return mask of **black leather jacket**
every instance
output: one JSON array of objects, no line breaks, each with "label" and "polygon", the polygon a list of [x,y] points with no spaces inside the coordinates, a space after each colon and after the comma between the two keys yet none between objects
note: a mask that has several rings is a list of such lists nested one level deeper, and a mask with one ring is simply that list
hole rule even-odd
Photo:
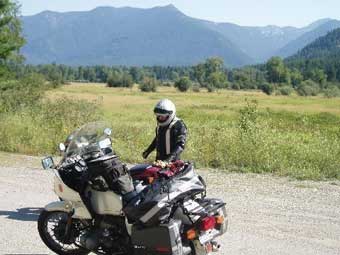
[{"label": "black leather jacket", "polygon": [[148,148],[145,153],[150,154],[155,148],[157,152],[156,156],[156,160],[170,161],[174,161],[180,159],[180,155],[184,150],[187,137],[187,129],[185,123],[180,119],[176,118],[167,126],[162,127],[160,126],[156,128],[156,135],[154,139]]}]

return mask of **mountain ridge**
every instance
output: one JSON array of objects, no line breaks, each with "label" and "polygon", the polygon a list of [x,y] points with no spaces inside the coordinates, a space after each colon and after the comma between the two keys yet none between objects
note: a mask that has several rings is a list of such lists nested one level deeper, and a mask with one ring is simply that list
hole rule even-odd
[{"label": "mountain ridge", "polygon": [[[282,49],[307,33],[316,30],[331,21],[327,19],[318,20],[303,28],[298,28],[290,26],[281,27],[273,25],[263,26],[240,26],[229,22],[219,23],[189,17],[171,4],[146,9],[130,7],[117,7],[101,6],[89,11],[63,12],[44,11],[35,15],[22,17],[23,25],[23,32],[28,42],[22,51],[28,63],[35,64],[56,62],[57,63],[72,65],[95,65],[99,64],[112,65],[191,65],[200,62],[209,57],[219,56],[223,58],[228,66],[240,66],[263,62],[272,56],[281,53]],[[301,45],[308,42],[301,41]]]}]

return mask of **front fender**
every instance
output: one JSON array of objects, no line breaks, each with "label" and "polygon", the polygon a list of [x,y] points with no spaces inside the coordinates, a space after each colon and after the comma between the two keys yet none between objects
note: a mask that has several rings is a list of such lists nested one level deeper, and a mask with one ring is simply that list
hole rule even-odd
[{"label": "front fender", "polygon": [[53,211],[60,211],[68,213],[70,213],[74,211],[74,213],[72,216],[73,218],[82,219],[90,219],[92,218],[89,212],[83,203],[75,202],[75,203],[68,201],[55,201],[57,202],[52,202],[45,206],[45,210],[50,212]]},{"label": "front fender", "polygon": [[52,202],[47,205],[46,205],[44,209],[47,211],[61,211],[69,213],[73,211],[72,203],[67,201],[55,201],[57,202]]}]

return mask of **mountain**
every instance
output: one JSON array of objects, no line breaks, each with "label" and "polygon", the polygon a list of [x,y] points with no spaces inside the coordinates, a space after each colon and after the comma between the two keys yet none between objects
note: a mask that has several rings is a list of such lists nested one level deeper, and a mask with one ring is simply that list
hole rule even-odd
[{"label": "mountain", "polygon": [[172,5],[148,9],[130,8],[99,7],[91,11],[59,13],[47,11],[31,16],[22,17],[23,25],[23,32],[27,42],[22,51],[28,63],[37,64],[54,62],[70,65],[126,65],[131,66],[154,65],[170,65],[179,66],[195,64],[204,60],[209,57],[218,56],[223,58],[227,66],[235,67],[263,62],[276,55],[285,57],[294,54],[315,39],[340,26],[340,21],[328,19],[319,20],[303,28],[270,26],[260,27],[241,26],[230,23],[217,23],[188,17]]},{"label": "mountain", "polygon": [[197,63],[209,57],[216,56],[222,57],[228,66],[240,66],[254,61],[221,34],[202,25],[201,21],[186,16],[173,6],[173,5],[162,7],[156,7],[151,9],[100,7],[88,12],[77,12],[61,13],[46,11],[36,15],[23,17],[23,32],[28,44],[21,50],[28,63],[36,64],[56,62],[71,65],[93,65],[97,64],[110,65],[189,65]]},{"label": "mountain", "polygon": [[308,32],[305,33],[296,39],[292,41],[285,46],[280,49],[275,55],[281,56],[282,57],[286,57],[290,56],[294,54],[318,38],[324,36],[329,32],[335,29],[340,27],[340,21],[336,20],[326,19],[325,20],[321,20],[318,22],[311,24],[312,29]]},{"label": "mountain", "polygon": [[261,62],[265,61],[272,56],[277,51],[288,43],[304,33],[304,30],[292,27],[284,27],[282,28],[277,26],[255,27],[244,26],[240,26],[230,23],[218,23],[206,22],[206,25],[210,28],[220,33],[235,44],[239,46],[241,50],[252,58],[256,60],[256,62]]},{"label": "mountain", "polygon": [[326,35],[317,39],[305,47],[296,54],[288,58],[288,62],[303,60],[310,60],[315,59],[322,60],[323,62],[336,60],[338,63],[340,60],[340,28],[331,31]]}]

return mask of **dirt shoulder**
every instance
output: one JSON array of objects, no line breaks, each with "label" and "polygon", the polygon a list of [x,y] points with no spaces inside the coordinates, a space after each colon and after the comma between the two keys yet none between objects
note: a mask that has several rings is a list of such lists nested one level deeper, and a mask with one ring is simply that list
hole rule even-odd
[{"label": "dirt shoulder", "polygon": [[[229,214],[229,232],[221,238],[222,250],[217,254],[304,254],[340,254],[340,181],[323,182],[299,181],[265,175],[228,173],[215,170],[198,170],[208,183],[208,196],[221,198],[226,202]],[[41,170],[39,157],[33,157],[4,153],[0,153],[0,241],[0,254],[52,254],[41,241],[36,230],[36,222],[40,208],[57,199],[52,190],[52,173]]]}]

